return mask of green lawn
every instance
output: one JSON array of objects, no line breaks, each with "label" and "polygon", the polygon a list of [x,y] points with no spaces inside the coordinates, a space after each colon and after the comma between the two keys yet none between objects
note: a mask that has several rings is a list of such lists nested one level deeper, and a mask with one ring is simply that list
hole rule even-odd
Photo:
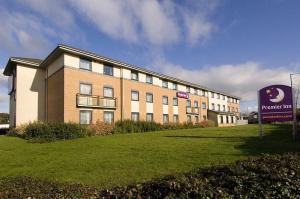
[{"label": "green lawn", "polygon": [[107,187],[145,181],[157,177],[161,177],[165,175],[189,171],[199,167],[205,167],[211,165],[226,164],[234,161],[263,153],[279,153],[297,151],[300,149],[300,144],[296,143],[291,140],[291,126],[285,126],[272,125],[265,126],[266,136],[261,140],[258,136],[258,125],[248,125],[225,128],[208,128],[155,132],[140,134],[130,134],[96,137],[91,137],[67,141],[61,141],[41,144],[31,143],[21,139],[12,137],[0,136],[0,176],[16,176],[23,175],[36,177],[63,182],[74,182],[103,187]]}]

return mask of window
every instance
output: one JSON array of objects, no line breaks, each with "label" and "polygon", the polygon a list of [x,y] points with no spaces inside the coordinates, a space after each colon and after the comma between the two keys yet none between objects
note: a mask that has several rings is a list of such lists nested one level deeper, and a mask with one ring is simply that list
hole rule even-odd
[{"label": "window", "polygon": [[147,113],[146,116],[146,121],[148,121],[152,122],[153,120],[153,113]]},{"label": "window", "polygon": [[198,101],[194,101],[194,107],[198,107]]},{"label": "window", "polygon": [[173,83],[173,90],[177,90],[177,84],[175,83]]},{"label": "window", "polygon": [[238,113],[238,108],[236,108],[236,112]]},{"label": "window", "polygon": [[189,93],[190,93],[190,87],[186,87],[186,92]]},{"label": "window", "polygon": [[196,124],[199,123],[199,116],[195,116],[195,122]]},{"label": "window", "polygon": [[219,116],[220,118],[220,123],[223,124],[224,123],[223,118],[223,116]]},{"label": "window", "polygon": [[104,111],[104,120],[102,120],[106,123],[113,123],[114,121],[114,112],[110,111]]},{"label": "window", "polygon": [[169,121],[169,115],[167,114],[163,114],[163,123],[168,123]]},{"label": "window", "polygon": [[173,115],[173,122],[175,123],[179,123],[179,119],[178,115]]},{"label": "window", "polygon": [[220,99],[220,94],[217,94],[217,99]]},{"label": "window", "polygon": [[207,120],[207,118],[204,114],[203,119],[203,120]]},{"label": "window", "polygon": [[211,92],[211,98],[214,98],[214,94],[215,93]]},{"label": "window", "polygon": [[216,110],[220,111],[221,109],[220,108],[220,104],[217,105],[218,109]]},{"label": "window", "polygon": [[131,120],[134,121],[138,121],[139,119],[139,113],[137,112],[132,112],[131,115]]},{"label": "window", "polygon": [[228,110],[226,111],[230,112],[230,106],[228,106]]},{"label": "window", "polygon": [[194,88],[194,94],[197,95],[198,94],[197,89]]},{"label": "window", "polygon": [[80,94],[91,95],[92,95],[92,85],[90,84],[80,83]]},{"label": "window", "polygon": [[80,124],[91,124],[92,120],[92,111],[88,110],[80,110]]},{"label": "window", "polygon": [[113,98],[114,96],[114,89],[110,87],[104,87],[103,96],[106,97]]},{"label": "window", "polygon": [[202,91],[202,96],[205,96],[205,91]]},{"label": "window", "polygon": [[226,109],[225,105],[223,105],[223,106],[223,110],[225,113]]},{"label": "window", "polygon": [[222,99],[225,100],[225,96],[223,94]]},{"label": "window", "polygon": [[134,101],[139,101],[139,92],[137,91],[131,91],[131,100]]},{"label": "window", "polygon": [[146,75],[146,83],[152,84],[153,82],[153,80],[152,76],[148,75]]},{"label": "window", "polygon": [[146,102],[151,103],[153,103],[153,94],[151,93],[146,93]]},{"label": "window", "polygon": [[234,123],[234,118],[235,117],[231,116],[231,122]]},{"label": "window", "polygon": [[191,100],[186,100],[186,107],[191,107]]},{"label": "window", "polygon": [[178,98],[174,97],[173,100],[173,106],[178,106]]},{"label": "window", "polygon": [[80,69],[89,70],[91,71],[92,69],[92,62],[89,60],[84,59],[80,59],[79,66]]},{"label": "window", "polygon": [[131,71],[131,79],[137,81],[138,81],[138,72],[134,71]]},{"label": "window", "polygon": [[162,80],[162,87],[167,88],[168,88],[168,82],[164,80]]},{"label": "window", "polygon": [[229,118],[230,117],[226,116],[226,123],[229,123]]},{"label": "window", "polygon": [[202,102],[202,109],[206,109],[206,103],[204,102]]},{"label": "window", "polygon": [[210,105],[212,106],[212,110],[215,110],[215,104],[213,103]]},{"label": "window", "polygon": [[168,105],[168,97],[167,96],[163,96],[163,105]]},{"label": "window", "polygon": [[192,122],[191,115],[187,115],[187,122],[190,123]]},{"label": "window", "polygon": [[102,72],[106,75],[114,76],[113,75],[113,67],[111,66],[104,65],[104,72]]}]

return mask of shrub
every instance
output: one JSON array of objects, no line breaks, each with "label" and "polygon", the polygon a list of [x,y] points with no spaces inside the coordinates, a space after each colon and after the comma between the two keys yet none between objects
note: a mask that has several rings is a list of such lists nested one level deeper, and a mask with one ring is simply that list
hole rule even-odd
[{"label": "shrub", "polygon": [[114,125],[112,124],[105,123],[98,120],[96,120],[98,121],[94,124],[89,125],[88,128],[89,132],[89,136],[90,136],[107,135],[115,133],[114,132]]},{"label": "shrub", "polygon": [[82,137],[86,136],[88,131],[86,126],[75,123],[49,123],[37,122],[33,122],[26,125],[23,134],[21,134],[21,137],[25,138],[25,139],[37,141],[44,142],[59,140],[73,139]]},{"label": "shrub", "polygon": [[205,169],[200,169],[184,174],[169,176],[140,184],[134,184],[126,186],[121,186],[110,189],[99,189],[78,184],[69,184],[46,181],[28,177],[6,177],[0,178],[0,198],[180,198],[276,198],[299,198],[300,188],[300,154],[286,154],[284,155],[264,155],[258,158],[252,158],[242,161],[238,161],[234,164],[225,166],[213,167]]},{"label": "shrub", "polygon": [[215,122],[211,120],[204,120],[200,122],[199,125],[200,127],[204,128],[211,127],[215,127]]}]

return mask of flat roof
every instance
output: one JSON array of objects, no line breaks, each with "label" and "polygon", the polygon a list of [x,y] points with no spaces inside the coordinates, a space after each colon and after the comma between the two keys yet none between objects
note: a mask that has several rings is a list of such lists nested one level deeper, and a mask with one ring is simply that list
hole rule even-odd
[{"label": "flat roof", "polygon": [[6,66],[3,72],[3,74],[7,76],[11,75],[13,68],[14,65],[19,64],[23,64],[27,66],[35,67],[39,67],[43,60],[39,59],[30,58],[20,57],[10,57]]}]

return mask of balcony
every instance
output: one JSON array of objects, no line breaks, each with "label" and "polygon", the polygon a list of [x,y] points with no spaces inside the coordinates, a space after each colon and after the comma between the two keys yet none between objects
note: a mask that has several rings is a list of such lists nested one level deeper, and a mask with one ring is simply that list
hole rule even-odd
[{"label": "balcony", "polygon": [[199,108],[197,107],[186,107],[186,113],[189,114],[199,114]]},{"label": "balcony", "polygon": [[77,107],[83,107],[98,108],[115,109],[116,107],[116,98],[110,98],[101,96],[91,95],[77,94],[76,97],[76,101]]}]

